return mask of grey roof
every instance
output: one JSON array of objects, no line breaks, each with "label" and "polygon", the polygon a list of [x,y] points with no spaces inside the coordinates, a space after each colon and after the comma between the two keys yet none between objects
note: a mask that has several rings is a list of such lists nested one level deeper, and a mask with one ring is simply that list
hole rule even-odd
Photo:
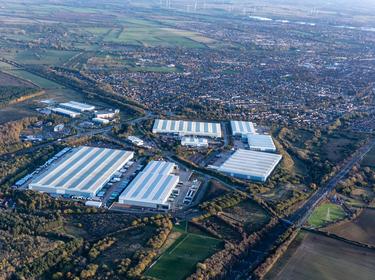
[{"label": "grey roof", "polygon": [[181,135],[195,135],[215,137],[222,137],[221,127],[220,123],[196,122],[192,121],[172,120],[166,120],[156,119],[154,123],[153,129],[153,133],[177,133]]},{"label": "grey roof", "polygon": [[281,155],[269,153],[253,151],[239,149],[217,169],[222,172],[237,174],[245,176],[257,177],[266,179],[277,165],[281,159]]},{"label": "grey roof", "polygon": [[276,149],[272,138],[270,135],[250,134],[247,137],[248,142],[250,149],[263,150],[271,150],[275,151]]},{"label": "grey roof", "polygon": [[119,202],[129,203],[134,202],[140,202],[152,204],[165,204],[173,189],[179,181],[179,177],[171,174],[175,166],[173,163],[162,161],[151,161],[142,172],[139,173],[129,185],[121,194],[119,198]]},{"label": "grey roof", "polygon": [[73,110],[84,111],[93,111],[95,108],[95,106],[87,104],[74,101],[68,101],[70,102],[60,103],[60,106],[62,106],[73,109]]},{"label": "grey roof", "polygon": [[208,145],[208,140],[206,138],[202,138],[190,136],[184,136],[186,137],[182,137],[181,141],[182,145]]},{"label": "grey roof", "polygon": [[231,121],[230,124],[231,124],[232,134],[234,135],[238,135],[255,134],[256,132],[256,131],[254,127],[254,123],[246,121]]},{"label": "grey roof", "polygon": [[80,147],[72,150],[72,152],[68,153],[60,160],[53,164],[40,176],[32,181],[29,186],[30,188],[43,191],[44,187],[47,190],[53,190],[58,193],[80,192],[88,194],[94,194],[109,180],[111,176],[131,159],[133,158],[134,153],[122,150],[118,150],[102,148],[86,147]]}]

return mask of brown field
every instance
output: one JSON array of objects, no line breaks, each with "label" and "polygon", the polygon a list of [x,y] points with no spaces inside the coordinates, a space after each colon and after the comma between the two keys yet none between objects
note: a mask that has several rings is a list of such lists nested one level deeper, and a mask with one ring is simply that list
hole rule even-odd
[{"label": "brown field", "polygon": [[358,217],[351,221],[327,227],[324,230],[328,232],[333,233],[344,238],[355,241],[368,244],[375,246],[375,210],[371,209],[365,209]]},{"label": "brown field", "polygon": [[20,79],[16,77],[3,72],[0,72],[0,86],[10,86],[29,87],[36,87],[33,84],[25,80]]},{"label": "brown field", "polygon": [[362,280],[373,279],[375,271],[375,251],[353,245],[328,237],[311,233],[302,232],[291,245],[283,257],[279,260],[271,271],[267,275],[265,279],[270,280],[276,279],[279,280],[288,280],[292,279],[305,280],[353,280],[351,279]]}]

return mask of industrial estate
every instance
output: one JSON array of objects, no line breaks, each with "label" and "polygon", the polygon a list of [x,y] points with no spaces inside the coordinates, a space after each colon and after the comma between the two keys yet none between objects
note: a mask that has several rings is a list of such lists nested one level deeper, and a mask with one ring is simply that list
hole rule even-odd
[{"label": "industrial estate", "polygon": [[[139,164],[135,172],[129,176],[128,170],[133,164],[138,162],[133,151],[95,147],[83,146],[75,148],[66,148],[54,156],[36,170],[17,181],[14,186],[68,198],[88,200],[86,204],[91,206],[112,208],[112,204],[106,204],[106,191],[115,183],[121,187],[121,192],[111,193],[113,206],[117,209],[126,206],[140,210],[158,211],[163,212],[189,206],[193,201],[194,196],[199,189],[181,191],[183,184],[188,185],[189,178],[185,177],[185,181],[180,180],[178,163],[165,161],[152,161],[145,165]],[[224,162],[217,166],[209,165],[208,168],[237,178],[259,182],[265,182],[282,158],[280,154],[275,154],[276,150],[270,135],[258,135],[252,122],[230,121],[233,137],[240,135],[240,139],[248,146],[247,150],[239,149],[226,156],[220,157]],[[223,136],[221,125],[217,123],[213,123],[177,120],[169,120],[155,119],[152,130],[154,134],[167,134],[180,141],[182,146],[198,149],[209,147],[209,139],[203,137],[219,138]],[[73,110],[68,114],[69,118],[76,112],[94,112],[95,106],[72,101],[60,104],[59,106]],[[136,136],[128,136],[128,140],[137,147],[144,147],[144,141]],[[104,116],[102,112],[101,118],[114,117],[110,114]]]},{"label": "industrial estate", "polygon": [[290,280],[366,280],[375,278],[375,9],[373,0],[288,1],[272,0],[136,0],[0,0],[0,280]]}]

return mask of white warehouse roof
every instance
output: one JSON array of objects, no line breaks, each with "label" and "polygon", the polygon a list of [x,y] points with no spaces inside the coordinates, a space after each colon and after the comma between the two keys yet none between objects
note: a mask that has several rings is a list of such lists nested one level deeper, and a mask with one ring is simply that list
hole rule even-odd
[{"label": "white warehouse roof", "polygon": [[83,103],[72,101],[71,101],[64,103],[60,103],[60,106],[74,110],[82,112],[89,111],[93,111],[95,108],[95,106]]},{"label": "white warehouse roof", "polygon": [[177,133],[180,135],[194,135],[199,136],[218,137],[222,137],[221,127],[220,123],[196,122],[192,121],[170,120],[166,120],[156,119],[153,128],[152,133]]},{"label": "white warehouse roof", "polygon": [[249,134],[247,137],[248,142],[250,150],[259,151],[272,152],[276,152],[276,148],[273,141],[272,137],[269,135]]},{"label": "white warehouse roof", "polygon": [[220,171],[228,174],[231,176],[246,179],[260,181],[265,182],[268,177],[280,161],[282,157],[281,155],[247,150],[239,149],[217,169]]},{"label": "white warehouse roof", "polygon": [[230,124],[231,124],[232,134],[233,136],[238,135],[255,134],[256,132],[255,128],[254,127],[254,123],[245,121],[231,121]]},{"label": "white warehouse roof", "polygon": [[162,209],[169,209],[169,204],[167,201],[172,191],[177,185],[179,181],[179,177],[170,173],[175,169],[175,164],[163,161],[151,161],[142,172],[139,173],[129,185],[121,194],[119,198],[119,203],[120,203],[142,207],[146,207]]},{"label": "white warehouse roof", "polygon": [[134,153],[128,151],[102,148],[86,147],[80,147],[71,150],[71,152],[65,154],[61,159],[53,164],[37,178],[30,182],[29,189],[51,193],[75,195],[79,196],[92,197],[108,182],[115,173],[124,166],[127,162],[133,158]]},{"label": "white warehouse roof", "polygon": [[206,147],[208,146],[208,140],[205,138],[201,138],[190,136],[184,136],[186,137],[182,137],[181,142],[182,145],[185,146]]},{"label": "white warehouse roof", "polygon": [[65,115],[70,117],[75,118],[81,115],[79,114],[81,113],[76,112],[66,109],[58,107],[56,108],[52,108],[51,111],[58,114]]}]

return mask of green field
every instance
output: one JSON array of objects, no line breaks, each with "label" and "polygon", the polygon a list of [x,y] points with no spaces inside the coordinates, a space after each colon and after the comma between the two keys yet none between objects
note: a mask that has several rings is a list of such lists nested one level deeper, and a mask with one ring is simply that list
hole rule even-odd
[{"label": "green field", "polygon": [[2,54],[4,58],[15,61],[22,64],[27,65],[61,65],[67,61],[78,52],[72,51],[56,50],[34,49],[26,49],[24,50],[19,50],[6,53]]},{"label": "green field", "polygon": [[311,215],[308,220],[308,224],[313,227],[321,227],[329,223],[343,219],[345,217],[345,213],[341,206],[335,204],[329,203],[324,203],[315,209],[313,213]]},{"label": "green field", "polygon": [[28,72],[23,70],[17,69],[13,69],[4,71],[5,72],[12,75],[31,82],[32,83],[40,87],[40,88],[47,89],[61,88],[62,86],[54,82]]},{"label": "green field", "polygon": [[212,237],[190,233],[183,232],[181,236],[165,251],[157,261],[145,274],[145,275],[164,280],[177,280],[184,279],[195,271],[196,262],[202,261],[220,249],[222,245],[222,241]]}]

